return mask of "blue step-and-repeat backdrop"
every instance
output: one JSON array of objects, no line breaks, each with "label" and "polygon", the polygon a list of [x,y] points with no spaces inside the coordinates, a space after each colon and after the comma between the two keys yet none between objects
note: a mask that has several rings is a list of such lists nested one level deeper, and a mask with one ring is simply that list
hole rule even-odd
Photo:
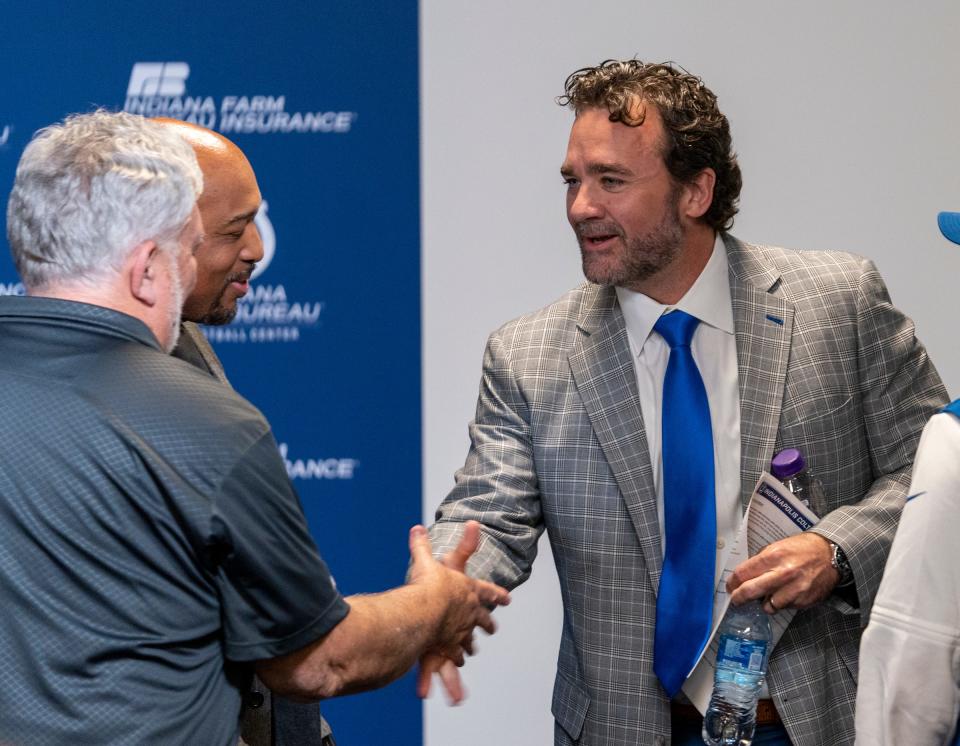
[{"label": "blue step-and-repeat backdrop", "polygon": [[[183,0],[69,3],[36,1],[0,7],[0,202],[4,212],[18,157],[34,131],[67,115],[100,107],[190,120],[227,135],[245,151],[256,172],[265,204],[257,221],[267,254],[233,324],[206,330],[234,386],[269,418],[318,544],[344,594],[379,591],[402,583],[407,565],[407,530],[421,515],[418,21],[416,0],[366,0],[360,4],[322,0],[265,4],[248,0],[189,2]],[[327,702],[322,707],[342,744],[421,744],[421,708],[410,676],[381,691]],[[0,293],[23,293],[7,251],[0,256]]]}]

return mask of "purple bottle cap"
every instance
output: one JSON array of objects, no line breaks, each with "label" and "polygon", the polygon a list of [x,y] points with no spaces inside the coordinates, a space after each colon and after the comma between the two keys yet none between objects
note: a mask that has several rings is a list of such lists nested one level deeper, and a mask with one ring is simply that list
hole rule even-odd
[{"label": "purple bottle cap", "polygon": [[781,481],[794,475],[804,470],[806,465],[803,457],[799,450],[794,448],[789,448],[781,451],[775,455],[771,463],[771,471],[774,476]]}]

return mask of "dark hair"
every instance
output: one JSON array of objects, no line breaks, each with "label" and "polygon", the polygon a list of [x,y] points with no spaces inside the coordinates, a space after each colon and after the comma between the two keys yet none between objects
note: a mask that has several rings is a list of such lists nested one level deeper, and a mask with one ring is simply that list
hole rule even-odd
[{"label": "dark hair", "polygon": [[713,201],[702,219],[715,229],[725,231],[732,226],[742,184],[741,172],[733,149],[728,120],[718,109],[716,96],[704,85],[701,79],[670,63],[654,64],[633,59],[623,61],[607,60],[594,67],[583,68],[571,74],[565,82],[565,94],[556,99],[558,104],[570,107],[577,113],[590,108],[607,108],[610,120],[635,127],[643,123],[645,115],[644,104],[654,105],[662,118],[667,139],[663,151],[664,161],[671,175],[680,182],[687,182],[707,167],[716,173]]}]

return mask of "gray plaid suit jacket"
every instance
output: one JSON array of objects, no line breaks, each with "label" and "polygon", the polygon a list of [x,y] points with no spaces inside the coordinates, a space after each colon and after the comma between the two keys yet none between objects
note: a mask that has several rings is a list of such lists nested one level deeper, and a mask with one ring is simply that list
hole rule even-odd
[{"label": "gray plaid suit jacket", "polygon": [[[438,555],[455,545],[463,521],[477,519],[485,526],[482,542],[467,571],[513,588],[528,577],[541,531],[547,529],[560,580],[565,615],[553,699],[556,744],[603,746],[670,743],[669,703],[652,669],[655,608],[662,558],[655,489],[625,324],[613,288],[585,283],[544,309],[507,324],[489,338],[469,455],[430,532]],[[725,235],[738,356],[742,447],[742,499],[745,505],[760,474],[780,447],[799,447],[824,484],[827,504],[812,506],[823,517],[815,530],[844,548],[854,571],[858,609],[836,599],[798,613],[771,657],[768,687],[794,744],[801,746],[852,744],[858,647],[906,494],[914,452],[924,423],[948,398],[910,320],[892,306],[883,281],[871,261],[848,254],[794,251],[746,244]]]}]

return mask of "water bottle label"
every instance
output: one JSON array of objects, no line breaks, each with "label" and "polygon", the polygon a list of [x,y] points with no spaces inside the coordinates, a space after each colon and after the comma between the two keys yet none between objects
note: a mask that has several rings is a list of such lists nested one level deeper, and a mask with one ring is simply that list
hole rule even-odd
[{"label": "water bottle label", "polygon": [[719,649],[716,662],[718,666],[725,666],[729,668],[738,668],[744,671],[761,674],[765,672],[768,642],[763,640],[751,640],[729,635],[722,635],[719,642]]}]

